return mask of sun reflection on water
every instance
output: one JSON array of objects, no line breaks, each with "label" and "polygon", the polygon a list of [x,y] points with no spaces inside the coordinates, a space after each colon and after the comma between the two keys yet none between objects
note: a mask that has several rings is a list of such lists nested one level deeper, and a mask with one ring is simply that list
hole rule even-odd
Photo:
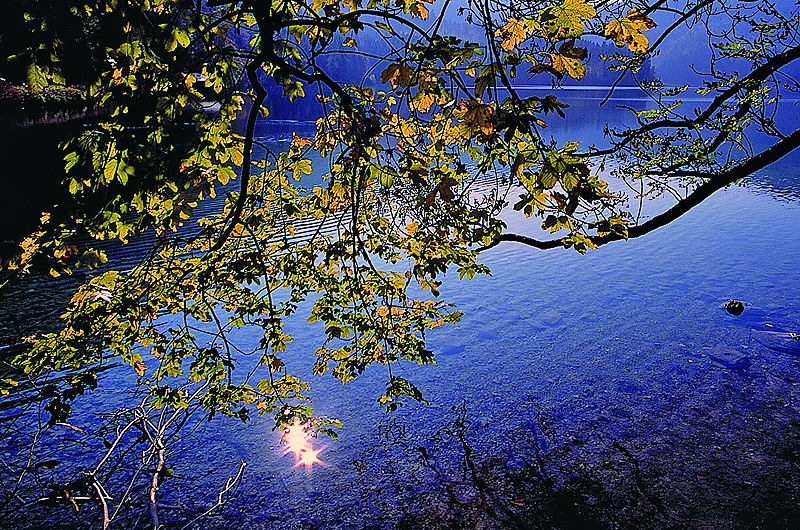
[{"label": "sun reflection on water", "polygon": [[318,455],[324,450],[324,447],[318,449],[314,449],[313,444],[313,437],[308,431],[305,425],[296,419],[293,424],[286,429],[282,437],[282,441],[286,446],[283,450],[284,454],[293,454],[295,459],[295,463],[293,467],[305,466],[306,470],[310,471],[315,464],[323,464]]}]

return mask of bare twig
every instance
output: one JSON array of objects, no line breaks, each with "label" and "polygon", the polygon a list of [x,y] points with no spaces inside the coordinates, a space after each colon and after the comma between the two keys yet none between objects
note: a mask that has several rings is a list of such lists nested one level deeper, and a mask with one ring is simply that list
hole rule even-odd
[{"label": "bare twig", "polygon": [[181,528],[180,530],[184,530],[188,528],[197,521],[212,514],[216,510],[224,506],[229,500],[228,494],[237,487],[241,480],[246,466],[246,462],[242,461],[235,475],[227,478],[225,485],[218,494],[216,503],[208,509],[194,518]]}]

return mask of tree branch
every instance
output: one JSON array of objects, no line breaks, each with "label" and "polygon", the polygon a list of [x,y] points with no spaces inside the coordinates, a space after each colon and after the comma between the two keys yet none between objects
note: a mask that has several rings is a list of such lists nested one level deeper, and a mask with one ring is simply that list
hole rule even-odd
[{"label": "tree branch", "polygon": [[[742,163],[712,177],[698,187],[686,198],[682,200],[666,211],[641,224],[628,229],[628,238],[612,232],[604,236],[591,237],[592,242],[598,246],[617,240],[638,238],[672,222],[698,205],[717,191],[770,165],[800,146],[800,128],[764,151]],[[503,242],[515,242],[543,250],[562,247],[564,239],[548,240],[540,240],[524,235],[509,233],[500,235],[488,245],[477,249],[476,252],[482,252],[494,247]]]},{"label": "tree branch", "polygon": [[713,113],[738,92],[754,83],[761,83],[779,69],[800,58],[800,46],[795,46],[771,58],[737,82],[714,98],[707,108],[693,119],[684,119],[680,120],[668,119],[651,122],[636,129],[630,129],[621,134],[622,140],[612,147],[607,149],[576,154],[576,156],[587,157],[605,156],[616,152],[641,134],[663,128],[669,128],[690,127],[704,122],[712,117]]},{"label": "tree branch", "polygon": [[209,255],[219,250],[227,240],[239,222],[248,194],[247,190],[249,185],[252,165],[251,160],[255,129],[260,109],[267,96],[267,92],[258,81],[256,72],[261,62],[253,61],[246,68],[248,78],[256,95],[249,113],[244,138],[243,152],[244,158],[240,180],[240,191],[233,209],[226,219],[227,225],[208,252]]}]

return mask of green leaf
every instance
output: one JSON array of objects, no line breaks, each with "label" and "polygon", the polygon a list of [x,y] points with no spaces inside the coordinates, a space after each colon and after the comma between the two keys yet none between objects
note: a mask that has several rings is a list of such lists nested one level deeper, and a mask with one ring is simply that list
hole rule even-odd
[{"label": "green leaf", "polygon": [[28,66],[27,73],[27,82],[33,92],[38,93],[42,92],[49,84],[47,77],[41,68],[36,63],[32,63]]},{"label": "green leaf", "polygon": [[539,181],[544,188],[547,189],[554,187],[558,180],[558,176],[554,171],[551,166],[546,166],[541,169],[539,173]]},{"label": "green leaf", "polygon": [[187,47],[190,43],[190,39],[188,33],[185,31],[177,28],[172,32],[178,44],[182,47]]},{"label": "green leaf", "polygon": [[376,26],[386,32],[392,35],[396,34],[395,30],[390,26],[382,22],[376,22],[375,24]]},{"label": "green leaf", "polygon": [[496,80],[493,70],[491,72],[481,75],[476,78],[475,83],[474,93],[477,98],[481,98],[485,92],[487,88],[494,87],[496,82]]},{"label": "green leaf", "polygon": [[106,162],[103,171],[104,178],[106,183],[111,183],[114,179],[116,175],[119,162],[114,158],[112,158]]},{"label": "green leaf", "polygon": [[592,6],[582,0],[566,0],[561,6],[551,6],[544,9],[540,12],[539,20],[542,34],[545,38],[556,41],[579,37],[583,35],[584,31],[584,20],[588,20],[596,16],[596,11]]},{"label": "green leaf", "polygon": [[217,175],[217,179],[222,186],[227,185],[229,181],[235,179],[237,175],[235,171],[231,168],[227,166],[223,166],[218,168]]}]

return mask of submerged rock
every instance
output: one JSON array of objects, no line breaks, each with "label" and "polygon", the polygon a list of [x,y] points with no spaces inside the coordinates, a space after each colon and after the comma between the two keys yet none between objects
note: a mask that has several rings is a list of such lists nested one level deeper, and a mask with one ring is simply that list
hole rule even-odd
[{"label": "submerged rock", "polygon": [[767,329],[757,329],[751,328],[750,333],[750,338],[764,346],[772,350],[784,353],[800,354],[800,333],[782,331]]},{"label": "submerged rock", "polygon": [[751,367],[751,362],[749,357],[740,351],[734,349],[722,348],[715,348],[708,356],[715,362],[733,371],[741,371]]},{"label": "submerged rock", "polygon": [[727,311],[729,313],[734,316],[740,316],[743,312],[745,308],[744,304],[741,301],[730,299],[722,305]]},{"label": "submerged rock", "polygon": [[553,326],[562,320],[562,315],[557,311],[553,309],[546,312],[540,315],[541,322],[548,326]]},{"label": "submerged rock", "polygon": [[453,355],[458,354],[464,352],[465,348],[465,344],[454,344],[446,344],[441,347],[440,352],[443,355]]}]

